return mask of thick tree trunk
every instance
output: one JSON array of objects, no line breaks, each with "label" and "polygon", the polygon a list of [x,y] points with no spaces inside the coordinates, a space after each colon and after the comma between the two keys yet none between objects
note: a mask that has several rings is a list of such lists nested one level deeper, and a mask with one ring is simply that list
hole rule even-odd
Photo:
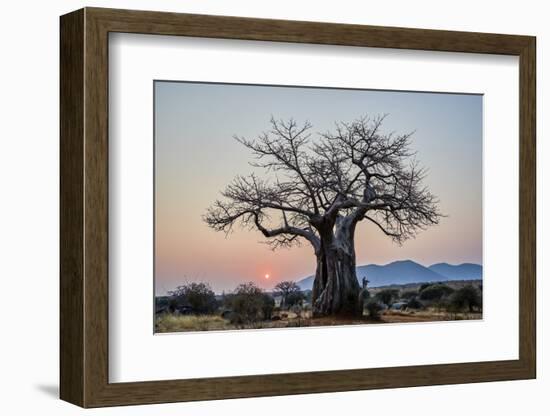
[{"label": "thick tree trunk", "polygon": [[321,234],[321,247],[317,254],[317,266],[312,295],[313,316],[342,315],[350,315],[357,316],[363,314],[358,301],[360,288],[356,275],[355,253],[354,249],[353,230],[349,225],[343,221],[337,224],[335,234],[332,229]]}]

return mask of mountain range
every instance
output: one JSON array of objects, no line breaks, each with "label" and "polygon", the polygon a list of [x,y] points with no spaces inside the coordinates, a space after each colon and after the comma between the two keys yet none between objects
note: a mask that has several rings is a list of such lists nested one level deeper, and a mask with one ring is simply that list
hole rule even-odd
[{"label": "mountain range", "polygon": [[[465,263],[458,265],[453,265],[446,263],[438,263],[427,267],[415,262],[411,260],[405,260],[401,261],[397,261],[384,265],[370,264],[356,267],[357,277],[360,284],[365,276],[369,281],[369,287],[377,287],[395,284],[399,285],[403,284],[414,283],[435,282],[457,280],[473,280],[482,278],[482,266],[477,264]],[[314,276],[309,276],[296,282],[302,290],[311,290],[313,285]]]}]

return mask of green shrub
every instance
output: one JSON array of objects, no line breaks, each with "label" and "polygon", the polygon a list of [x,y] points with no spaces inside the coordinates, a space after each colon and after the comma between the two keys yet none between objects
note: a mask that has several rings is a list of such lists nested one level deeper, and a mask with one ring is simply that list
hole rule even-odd
[{"label": "green shrub", "polygon": [[382,308],[378,302],[373,300],[370,300],[365,306],[369,314],[370,319],[375,320],[379,320],[380,318],[380,312]]},{"label": "green shrub", "polygon": [[294,306],[301,306],[306,297],[304,293],[301,291],[295,291],[297,292],[292,292],[287,295],[286,300],[286,306],[290,308]]},{"label": "green shrub", "polygon": [[412,290],[406,290],[408,291],[403,291],[400,296],[404,299],[411,299],[415,298],[420,294],[416,291]]},{"label": "green shrub", "polygon": [[263,316],[263,319],[267,320],[271,320],[273,313],[275,305],[275,302],[273,298],[269,295],[265,293],[263,293],[262,300],[262,306],[261,308]]},{"label": "green shrub", "polygon": [[464,287],[457,290],[450,298],[450,307],[455,311],[462,311],[467,310],[470,312],[474,312],[475,309],[481,309],[482,305],[482,300],[480,291],[473,286],[469,285]]},{"label": "green shrub", "polygon": [[397,298],[399,294],[399,291],[395,289],[384,289],[376,294],[375,298],[382,302],[383,303],[389,306],[395,298]]},{"label": "green shrub", "polygon": [[364,301],[368,301],[371,297],[370,291],[368,289],[364,289],[363,292],[363,299]]},{"label": "green shrub", "polygon": [[433,284],[428,286],[421,290],[420,295],[420,300],[433,301],[438,301],[447,296],[448,296],[454,292],[452,288],[444,284]]},{"label": "green shrub", "polygon": [[182,306],[189,306],[192,310],[192,314],[209,314],[215,312],[218,306],[215,295],[208,283],[200,282],[193,282],[179,286],[173,291],[168,292],[171,297],[170,302],[170,307],[174,308]]},{"label": "green shrub", "polygon": [[233,312],[232,322],[240,324],[251,324],[263,319],[267,320],[271,319],[275,303],[273,298],[264,292],[252,282],[248,282],[238,286],[230,297],[231,301],[231,308]]},{"label": "green shrub", "polygon": [[414,297],[410,299],[409,300],[407,304],[407,308],[416,309],[423,309],[424,307],[424,305],[415,297]]},{"label": "green shrub", "polygon": [[450,307],[450,303],[448,298],[443,298],[433,302],[431,306],[438,312],[446,311],[450,311],[452,308]]}]

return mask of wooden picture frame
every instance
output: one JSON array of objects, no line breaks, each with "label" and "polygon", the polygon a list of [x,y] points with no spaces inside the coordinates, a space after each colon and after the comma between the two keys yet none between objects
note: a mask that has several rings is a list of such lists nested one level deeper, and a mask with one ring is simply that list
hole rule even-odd
[{"label": "wooden picture frame", "polygon": [[[60,327],[60,395],[62,399],[83,407],[92,407],[344,391],[536,378],[536,282],[535,269],[536,259],[535,76],[535,37],[525,36],[443,31],[216,16],[90,8],[86,8],[61,16],[60,63],[61,71],[60,112],[61,158]],[[519,359],[515,360],[348,370],[124,383],[110,383],[108,377],[108,60],[108,36],[110,32],[305,43],[492,54],[514,55],[519,57],[520,182],[519,301]]]}]

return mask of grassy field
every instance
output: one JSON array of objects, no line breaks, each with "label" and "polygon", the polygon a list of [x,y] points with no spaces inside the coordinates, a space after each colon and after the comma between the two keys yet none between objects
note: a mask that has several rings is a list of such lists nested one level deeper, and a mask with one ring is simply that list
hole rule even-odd
[{"label": "grassy field", "polygon": [[277,328],[308,327],[324,326],[399,323],[430,322],[439,321],[478,320],[482,318],[482,313],[456,313],[442,312],[432,308],[420,311],[383,311],[378,320],[372,320],[367,316],[350,318],[344,317],[334,317],[312,318],[306,313],[299,317],[291,312],[279,320],[259,321],[249,324],[236,325],[217,315],[204,315],[200,316],[163,314],[156,317],[155,329],[156,333],[188,332],[222,330]]},{"label": "grassy field", "polygon": [[381,316],[382,323],[403,323],[426,322],[448,321],[471,320],[478,320],[482,319],[482,313],[466,313],[462,312],[458,313],[452,313],[444,311],[438,311],[434,309],[428,309],[430,310],[414,311],[386,311]]},{"label": "grassy field", "polygon": [[198,316],[190,315],[182,315],[164,314],[156,318],[155,327],[156,332],[164,333],[173,332],[205,331],[214,330],[222,330],[235,329],[235,326],[228,321],[217,315],[202,315]]}]

